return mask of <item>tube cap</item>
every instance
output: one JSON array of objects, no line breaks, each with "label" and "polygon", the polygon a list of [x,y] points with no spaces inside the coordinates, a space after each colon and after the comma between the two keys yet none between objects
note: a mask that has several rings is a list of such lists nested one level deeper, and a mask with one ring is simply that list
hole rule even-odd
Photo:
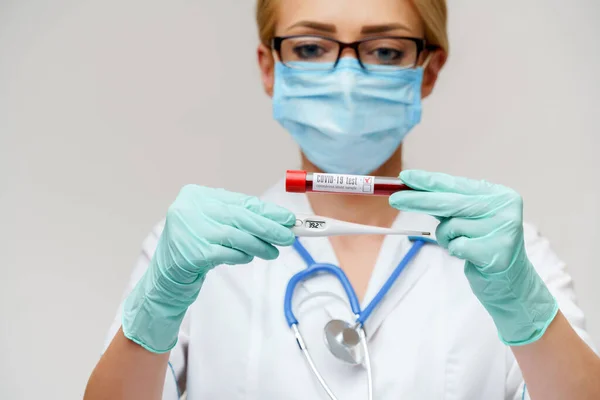
[{"label": "tube cap", "polygon": [[299,193],[306,193],[306,182],[307,172],[300,170],[287,170],[286,173],[286,179],[285,186],[286,192]]}]

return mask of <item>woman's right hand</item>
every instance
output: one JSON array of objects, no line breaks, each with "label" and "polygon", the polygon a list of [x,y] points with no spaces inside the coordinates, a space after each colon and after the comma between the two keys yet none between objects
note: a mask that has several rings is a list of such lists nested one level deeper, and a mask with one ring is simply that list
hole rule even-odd
[{"label": "woman's right hand", "polygon": [[279,251],[272,245],[286,246],[294,243],[294,236],[290,229],[295,221],[294,213],[273,204],[262,202],[258,198],[232,192],[193,185],[188,185],[183,188],[168,211],[164,229],[158,243],[156,251],[145,274],[125,301],[122,321],[123,331],[126,337],[152,352],[158,353],[167,352],[176,344],[178,331],[186,311],[196,298],[208,271],[218,265],[225,264],[231,265],[248,263],[257,257],[269,260],[277,258]]}]

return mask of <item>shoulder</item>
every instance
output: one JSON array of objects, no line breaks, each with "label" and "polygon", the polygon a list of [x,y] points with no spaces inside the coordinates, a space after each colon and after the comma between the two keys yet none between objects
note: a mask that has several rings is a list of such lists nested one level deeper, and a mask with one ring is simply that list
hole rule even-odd
[{"label": "shoulder", "polygon": [[142,256],[147,257],[149,261],[152,257],[157,247],[159,239],[164,229],[165,224],[165,220],[164,218],[154,225],[154,226],[144,239],[141,248]]},{"label": "shoulder", "polygon": [[528,257],[542,278],[545,280],[550,276],[563,271],[566,267],[564,262],[560,259],[552,247],[549,239],[542,234],[536,226],[526,221],[523,228],[524,230],[524,238],[525,246]]}]

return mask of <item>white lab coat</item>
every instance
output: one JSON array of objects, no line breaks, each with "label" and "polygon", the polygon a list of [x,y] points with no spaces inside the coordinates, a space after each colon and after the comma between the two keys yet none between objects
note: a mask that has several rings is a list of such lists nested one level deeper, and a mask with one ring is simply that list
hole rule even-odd
[{"label": "white lab coat", "polygon": [[[451,257],[443,248],[427,244],[407,267],[366,324],[374,377],[374,399],[477,399],[494,400],[522,398],[524,386],[522,375],[509,348],[501,343],[491,318],[473,294],[463,273],[463,261]],[[283,299],[289,278],[306,265],[291,247],[281,250],[280,258],[269,262],[257,259],[247,266],[219,266],[209,273],[197,300],[188,311],[179,335],[179,342],[169,357],[172,368],[167,370],[163,399],[177,399],[176,375],[181,391],[187,389],[187,400],[228,399],[262,400],[297,399],[328,399],[310,371],[284,318]],[[352,319],[343,290],[334,277],[320,276],[299,285],[295,292],[294,309],[302,332],[317,366],[340,400],[361,400],[367,398],[366,372],[362,366],[349,366],[334,358],[324,346],[323,327],[332,318]],[[530,226],[525,225],[526,250],[532,262],[558,301],[561,309],[581,337],[590,345],[591,341],[585,330],[584,315],[576,303],[572,282],[563,262],[552,252],[548,242]],[[384,242],[373,272],[362,307],[368,304],[411,245],[406,237],[388,236]],[[305,195],[284,193],[282,181],[261,197],[299,213],[313,213]],[[156,247],[163,225],[159,224],[144,242],[142,252],[125,295],[129,292],[144,272]],[[306,238],[301,240],[316,261],[338,264],[327,238]],[[426,215],[401,213],[393,226],[409,229],[435,230],[436,220]],[[120,311],[107,337],[107,344],[120,327]]]}]

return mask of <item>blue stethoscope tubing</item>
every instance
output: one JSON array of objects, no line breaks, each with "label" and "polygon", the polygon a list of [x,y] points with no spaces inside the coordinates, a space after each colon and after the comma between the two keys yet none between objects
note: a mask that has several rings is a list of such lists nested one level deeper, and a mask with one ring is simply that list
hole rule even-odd
[{"label": "blue stethoscope tubing", "polygon": [[[438,245],[434,239],[415,236],[409,236],[409,240],[414,243],[377,294],[365,309],[361,311],[358,299],[354,290],[347,277],[341,268],[332,264],[317,263],[303,245],[296,239],[293,245],[294,248],[307,265],[307,268],[294,275],[288,283],[285,294],[284,307],[285,317],[289,327],[294,330],[300,349],[304,352],[311,367],[323,387],[331,398],[336,399],[331,390],[318,372],[307,350],[297,326],[298,322],[292,310],[292,300],[295,289],[299,282],[306,280],[321,272],[334,274],[341,283],[347,295],[352,311],[357,317],[356,322],[361,334],[364,335],[362,328],[365,322],[398,278],[401,273],[424,245],[429,243]],[[369,398],[372,399],[372,380],[370,366],[368,364]],[[527,385],[525,385],[521,397],[525,399]]]},{"label": "blue stethoscope tubing", "polygon": [[284,301],[284,314],[289,327],[294,325],[298,325],[298,321],[293,312],[292,307],[292,299],[296,286],[301,282],[313,277],[319,273],[328,273],[334,275],[341,283],[349,301],[352,312],[357,316],[356,323],[363,326],[366,321],[388,292],[405,268],[414,258],[422,247],[427,243],[438,244],[434,240],[421,237],[408,237],[414,243],[410,249],[400,262],[379,291],[363,311],[361,310],[359,302],[355,292],[346,275],[341,268],[332,264],[324,263],[317,263],[302,244],[296,239],[293,245],[294,248],[308,266],[293,276],[289,281],[286,290]]},{"label": "blue stethoscope tubing", "polygon": [[355,325],[349,329],[355,331],[364,352],[364,359],[357,363],[364,363],[367,374],[368,400],[373,400],[373,382],[372,371],[364,326],[365,322],[379,304],[406,267],[415,257],[421,248],[428,243],[438,244],[433,240],[426,238],[409,236],[409,240],[414,243],[376,295],[364,310],[361,310],[359,302],[355,292],[346,275],[340,267],[332,264],[322,263],[317,263],[302,244],[296,239],[293,246],[308,267],[292,276],[287,286],[284,301],[284,314],[289,327],[293,331],[299,348],[303,354],[311,370],[331,400],[337,400],[337,398],[319,371],[310,354],[298,326],[298,321],[292,310],[292,299],[296,286],[301,282],[321,273],[328,273],[334,275],[341,283],[348,298],[350,306],[356,318]]}]

